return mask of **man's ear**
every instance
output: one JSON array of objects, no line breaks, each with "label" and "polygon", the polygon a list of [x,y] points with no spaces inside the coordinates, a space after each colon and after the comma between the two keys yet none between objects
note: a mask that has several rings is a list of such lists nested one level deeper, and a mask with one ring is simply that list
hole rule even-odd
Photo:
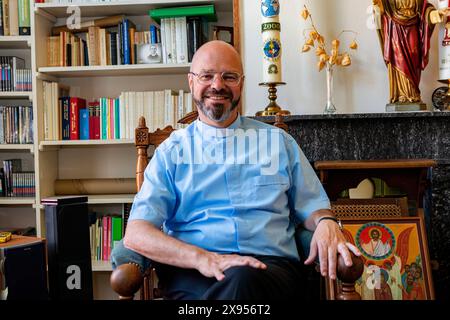
[{"label": "man's ear", "polygon": [[188,74],[188,82],[191,94],[192,92],[193,94],[193,80],[194,82],[193,76],[192,74]]}]

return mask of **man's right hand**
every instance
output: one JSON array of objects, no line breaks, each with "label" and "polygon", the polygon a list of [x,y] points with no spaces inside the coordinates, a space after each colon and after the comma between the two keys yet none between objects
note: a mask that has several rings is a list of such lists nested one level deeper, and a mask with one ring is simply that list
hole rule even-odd
[{"label": "man's right hand", "polygon": [[268,267],[266,265],[253,257],[236,255],[237,254],[231,254],[223,255],[206,251],[202,251],[199,256],[198,262],[195,268],[206,277],[215,277],[219,281],[223,280],[225,276],[223,272],[232,267],[239,266],[249,266],[258,269],[265,269]]}]

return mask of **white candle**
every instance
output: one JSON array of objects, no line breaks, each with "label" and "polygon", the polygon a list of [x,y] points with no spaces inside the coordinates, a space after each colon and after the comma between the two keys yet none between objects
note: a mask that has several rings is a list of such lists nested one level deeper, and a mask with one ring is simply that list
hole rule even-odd
[{"label": "white candle", "polygon": [[[449,22],[447,17],[444,17],[444,21],[439,27],[439,60],[439,80],[443,80],[446,81],[450,79],[450,29],[447,29],[446,26]],[[441,9],[447,8],[450,4],[450,0],[438,0],[438,8]]]},{"label": "white candle", "polygon": [[261,0],[262,28],[261,26],[262,38],[263,64],[263,82],[267,83],[282,82],[281,55],[281,49],[280,32],[281,30],[279,20],[279,0]]}]

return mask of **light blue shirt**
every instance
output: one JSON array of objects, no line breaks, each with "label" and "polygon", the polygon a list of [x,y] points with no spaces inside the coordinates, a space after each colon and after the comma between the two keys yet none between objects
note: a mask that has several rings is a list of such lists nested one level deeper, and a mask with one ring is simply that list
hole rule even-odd
[{"label": "light blue shirt", "polygon": [[162,226],[165,233],[182,241],[213,252],[282,256],[299,260],[294,237],[295,225],[304,221],[316,210],[330,208],[330,202],[317,176],[295,140],[283,130],[258,121],[239,116],[228,129],[219,129],[209,126],[198,120],[185,129],[177,130],[157,148],[144,174],[145,178],[141,189],[135,197],[129,220],[145,220],[158,227]]}]

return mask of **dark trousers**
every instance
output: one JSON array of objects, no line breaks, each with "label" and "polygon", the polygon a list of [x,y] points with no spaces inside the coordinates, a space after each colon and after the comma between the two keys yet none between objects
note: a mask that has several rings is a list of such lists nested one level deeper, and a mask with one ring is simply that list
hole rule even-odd
[{"label": "dark trousers", "polygon": [[165,298],[177,300],[244,300],[275,299],[279,300],[286,299],[303,299],[305,295],[305,288],[306,282],[302,273],[303,268],[300,262],[280,257],[268,256],[253,256],[267,265],[267,269],[263,270],[253,268],[248,266],[232,267],[224,272],[225,277],[222,281],[218,281],[214,278],[207,278],[195,269],[183,269],[165,265],[158,265],[157,272],[160,282],[160,286],[164,293]]}]

